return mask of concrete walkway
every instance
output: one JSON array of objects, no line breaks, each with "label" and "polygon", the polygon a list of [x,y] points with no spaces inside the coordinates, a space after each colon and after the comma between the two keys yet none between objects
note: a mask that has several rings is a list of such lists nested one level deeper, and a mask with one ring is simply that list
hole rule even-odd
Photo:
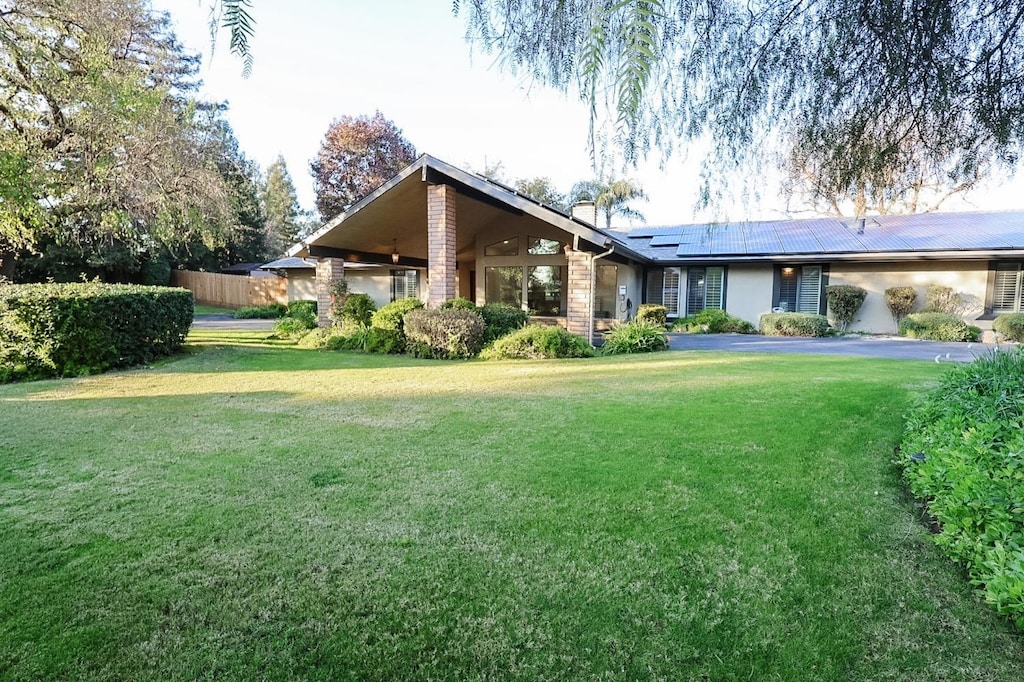
[{"label": "concrete walkway", "polygon": [[852,336],[817,338],[775,337],[754,335],[669,334],[670,348],[674,350],[697,350],[772,353],[816,354],[930,361],[949,362],[968,362],[997,348],[995,344],[938,342],[889,337]]},{"label": "concrete walkway", "polygon": [[271,331],[277,321],[273,319],[236,319],[228,314],[200,314],[193,317],[192,329],[242,330],[247,331]]}]

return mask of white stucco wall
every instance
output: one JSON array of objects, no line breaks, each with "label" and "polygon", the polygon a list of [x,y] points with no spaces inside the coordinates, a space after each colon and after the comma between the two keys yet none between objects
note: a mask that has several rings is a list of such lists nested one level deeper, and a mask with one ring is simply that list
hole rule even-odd
[{"label": "white stucco wall", "polygon": [[[391,280],[390,271],[386,269],[360,270],[346,268],[345,277],[349,284],[349,293],[363,293],[368,295],[373,299],[375,304],[379,308],[391,302]],[[420,286],[422,290],[425,273],[420,276]]]},{"label": "white stucco wall", "polygon": [[728,266],[726,286],[726,312],[758,326],[760,316],[771,311],[774,267],[769,264],[736,264]]},{"label": "white stucco wall", "polygon": [[308,300],[317,301],[317,296],[315,271],[297,270],[292,270],[287,272],[287,283],[288,301],[293,301]]},{"label": "white stucco wall", "polygon": [[973,320],[983,314],[988,275],[988,264],[984,261],[916,261],[908,262],[865,264],[832,263],[828,284],[846,284],[858,286],[868,291],[868,295],[849,330],[873,333],[891,333],[895,331],[893,320],[884,299],[884,290],[896,286],[914,286],[918,292],[917,307],[925,304],[927,287],[932,284],[951,287],[965,297],[971,303],[963,319]]}]

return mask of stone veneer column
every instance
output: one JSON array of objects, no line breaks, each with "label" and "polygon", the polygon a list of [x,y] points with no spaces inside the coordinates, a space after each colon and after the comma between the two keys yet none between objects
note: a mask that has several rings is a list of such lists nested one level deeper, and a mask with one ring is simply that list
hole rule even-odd
[{"label": "stone veneer column", "polygon": [[456,297],[456,188],[446,185],[428,185],[427,190],[428,271],[428,290],[426,303],[428,307],[436,308],[446,301]]},{"label": "stone veneer column", "polygon": [[568,263],[567,302],[567,330],[572,333],[577,334],[592,342],[592,334],[591,303],[593,296],[591,289],[593,281],[593,254],[583,251],[573,250],[570,246],[566,246],[565,251]]},{"label": "stone veneer column", "polygon": [[330,287],[332,280],[344,278],[344,261],[336,258],[318,258],[316,265],[316,280],[318,323],[319,327],[326,327],[331,325],[332,321],[330,317],[331,300]]}]

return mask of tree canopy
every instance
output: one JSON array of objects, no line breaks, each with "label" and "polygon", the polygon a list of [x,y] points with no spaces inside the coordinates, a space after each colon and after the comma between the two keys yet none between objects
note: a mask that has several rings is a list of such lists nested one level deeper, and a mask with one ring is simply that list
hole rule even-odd
[{"label": "tree canopy", "polygon": [[277,159],[267,168],[260,194],[266,221],[265,229],[268,252],[273,256],[280,256],[292,245],[298,241],[303,230],[304,213],[298,201],[296,190],[283,156],[279,155]]},{"label": "tree canopy", "polygon": [[456,0],[453,11],[465,17],[471,37],[505,67],[566,91],[575,90],[591,106],[592,144],[604,130],[632,162],[653,148],[667,154],[688,140],[711,139],[713,148],[705,163],[709,189],[739,167],[754,171],[777,163],[788,176],[792,190],[810,202],[838,203],[839,198],[852,198],[858,212],[868,205],[917,207],[922,192],[933,186],[939,194],[976,180],[994,167],[1015,165],[1024,131],[1024,13],[1019,0],[895,0],[884,2],[855,0],[643,0]]},{"label": "tree canopy", "polygon": [[619,216],[632,220],[645,221],[645,216],[629,204],[639,201],[647,201],[647,195],[637,181],[629,178],[615,179],[600,178],[595,180],[580,181],[573,186],[568,194],[567,203],[571,206],[582,201],[594,201],[595,211],[605,217],[605,227],[610,229],[613,217]]},{"label": "tree canopy", "polygon": [[325,221],[331,219],[384,183],[416,158],[416,149],[404,136],[396,125],[377,110],[373,116],[342,116],[334,120],[328,128],[316,158],[310,166],[314,181],[317,208]]}]

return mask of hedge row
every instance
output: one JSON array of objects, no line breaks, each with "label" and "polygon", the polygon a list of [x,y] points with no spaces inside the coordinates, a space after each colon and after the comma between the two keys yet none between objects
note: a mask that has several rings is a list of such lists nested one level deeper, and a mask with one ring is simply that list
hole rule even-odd
[{"label": "hedge row", "polygon": [[942,527],[936,539],[951,557],[965,566],[973,583],[983,589],[988,602],[1024,629],[1024,446],[1024,350],[996,352],[950,370],[923,403],[909,415],[899,457],[909,489],[926,504],[929,511]]},{"label": "hedge row", "polygon": [[922,312],[908,315],[902,319],[899,325],[899,335],[904,337],[937,341],[950,341],[954,342],[977,341],[981,335],[981,331],[978,327],[969,325],[956,315],[940,312]]},{"label": "hedge row", "polygon": [[185,289],[93,283],[0,285],[0,382],[86,374],[145,363],[173,353],[182,345],[191,324],[194,306],[193,293]]},{"label": "hedge row", "polygon": [[763,314],[760,318],[760,332],[765,335],[774,336],[815,337],[822,337],[827,335],[829,330],[829,324],[825,315],[787,312]]}]

